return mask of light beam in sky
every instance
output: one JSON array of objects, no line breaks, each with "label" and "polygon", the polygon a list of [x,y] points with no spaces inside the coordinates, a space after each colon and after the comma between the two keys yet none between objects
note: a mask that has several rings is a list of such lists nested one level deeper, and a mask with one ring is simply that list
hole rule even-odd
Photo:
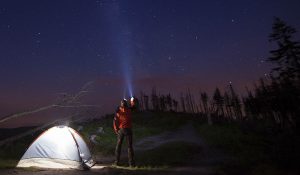
[{"label": "light beam in sky", "polygon": [[132,69],[131,65],[132,63],[133,51],[131,37],[131,32],[127,22],[127,18],[125,13],[121,13],[121,11],[120,2],[114,1],[113,3],[107,4],[108,8],[106,8],[105,16],[108,18],[107,20],[110,25],[111,29],[111,37],[110,39],[119,62],[120,70],[124,80],[124,98],[129,96],[133,98],[132,73]]}]

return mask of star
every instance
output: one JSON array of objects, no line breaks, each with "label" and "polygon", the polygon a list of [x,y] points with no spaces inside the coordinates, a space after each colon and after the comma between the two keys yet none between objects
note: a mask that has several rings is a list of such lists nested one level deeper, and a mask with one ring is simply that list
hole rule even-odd
[{"label": "star", "polygon": [[185,71],[185,68],[182,66],[177,66],[178,70],[178,71],[183,72]]}]

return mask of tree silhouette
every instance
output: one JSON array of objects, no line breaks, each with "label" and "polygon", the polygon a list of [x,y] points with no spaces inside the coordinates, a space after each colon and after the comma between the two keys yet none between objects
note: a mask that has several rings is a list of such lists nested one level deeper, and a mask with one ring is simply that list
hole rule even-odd
[{"label": "tree silhouette", "polygon": [[229,96],[227,92],[225,92],[224,95],[224,103],[226,111],[226,118],[229,120],[231,120],[232,116],[232,112],[231,108],[232,104],[231,106],[231,101]]},{"label": "tree silhouette", "polygon": [[268,58],[268,61],[272,62],[278,65],[278,67],[273,68],[273,71],[277,72],[279,74],[277,78],[281,80],[291,79],[292,80],[297,80],[299,83],[300,77],[300,47],[299,42],[295,41],[293,41],[293,36],[296,32],[296,30],[292,27],[287,25],[285,22],[278,18],[275,18],[272,29],[274,31],[270,34],[269,39],[270,42],[274,42],[278,45],[278,49],[269,52],[273,55],[272,56]]},{"label": "tree silhouette", "polygon": [[[267,60],[277,65],[272,71],[270,77],[261,78],[251,91],[247,89],[247,96],[242,98],[235,92],[231,83],[222,95],[219,88],[216,88],[210,100],[206,92],[200,92],[200,100],[196,105],[194,97],[188,88],[185,93],[180,93],[180,110],[178,110],[178,102],[171,97],[170,93],[166,95],[157,95],[157,92],[155,88],[152,89],[151,99],[152,105],[152,109],[156,111],[160,110],[163,111],[179,111],[191,113],[203,113],[207,118],[209,124],[212,124],[211,116],[213,118],[215,113],[218,118],[224,118],[229,121],[236,120],[243,121],[244,117],[244,113],[248,119],[255,121],[262,121],[269,123],[274,123],[282,129],[285,128],[296,128],[300,121],[300,110],[299,106],[300,102],[300,43],[293,40],[293,35],[297,31],[278,18],[275,18],[273,26],[273,30],[269,37],[270,42],[276,42],[278,49],[270,51],[271,55]],[[149,97],[145,94],[141,93],[143,109],[149,109],[148,105]]]},{"label": "tree silhouette", "polygon": [[207,115],[208,111],[208,97],[206,92],[201,92],[200,94],[203,106],[204,110],[204,111]]},{"label": "tree silhouette", "polygon": [[180,103],[181,101],[182,112],[186,112],[186,107],[185,100],[182,93],[181,92]]},{"label": "tree silhouette", "polygon": [[159,106],[160,108],[159,107],[160,111],[165,111],[166,109],[166,99],[164,95],[160,95],[159,98],[159,104],[160,104]]},{"label": "tree silhouette", "polygon": [[234,119],[240,119],[241,121],[242,117],[241,104],[241,102],[238,95],[235,92],[233,88],[232,84],[229,85],[230,97],[230,101],[231,101],[230,103],[233,108],[234,114]]},{"label": "tree silhouette", "polygon": [[178,100],[177,102],[174,98],[172,101],[174,107],[174,111],[177,112],[178,112]]},{"label": "tree silhouette", "polygon": [[149,96],[148,95],[144,95],[144,106],[145,110],[149,111],[147,110],[151,109],[149,107]]},{"label": "tree silhouette", "polygon": [[[281,122],[282,127],[287,124],[290,125],[295,125],[300,122],[298,117],[300,112],[299,108],[300,98],[300,46],[299,42],[294,40],[293,36],[297,31],[292,27],[287,25],[285,22],[278,18],[275,18],[272,29],[273,30],[269,37],[270,42],[274,42],[277,44],[278,48],[275,50],[270,51],[271,55],[267,60],[274,63],[278,66],[273,68],[273,72],[277,73],[274,78],[270,87],[270,91],[273,95],[273,99],[269,100],[278,108],[273,109],[273,113],[275,112],[276,117],[279,121],[281,118]],[[275,81],[278,80],[278,82]]]},{"label": "tree silhouette", "polygon": [[216,88],[213,96],[213,102],[216,107],[216,113],[218,116],[222,115],[220,116],[224,116],[224,112],[223,108],[224,104],[224,98],[223,98],[219,89],[220,88]]},{"label": "tree silhouette", "polygon": [[157,88],[153,87],[151,97],[151,99],[153,110],[158,111],[159,109],[159,97],[157,95],[156,89]]},{"label": "tree silhouette", "polygon": [[166,97],[166,104],[169,111],[170,111],[174,110],[172,109],[173,107],[172,98],[170,94],[170,92]]}]

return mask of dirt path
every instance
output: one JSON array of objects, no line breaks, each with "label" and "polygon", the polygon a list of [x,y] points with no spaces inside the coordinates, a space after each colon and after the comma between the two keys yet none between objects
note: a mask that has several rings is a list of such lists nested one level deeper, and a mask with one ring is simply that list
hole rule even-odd
[{"label": "dirt path", "polygon": [[175,142],[179,141],[188,142],[200,145],[203,147],[207,147],[206,146],[201,138],[198,136],[197,135],[196,131],[191,122],[188,123],[177,130],[173,132],[165,132],[159,135],[147,137],[141,140],[135,144],[135,148],[137,151],[140,150],[146,150],[153,149],[167,143],[171,142]]},{"label": "dirt path", "polygon": [[190,122],[173,132],[165,132],[159,135],[147,137],[139,141],[135,144],[135,150],[138,151],[145,151],[156,148],[164,144],[172,142],[185,142],[195,144],[200,147],[201,147],[201,153],[197,155],[195,155],[197,163],[200,167],[181,167],[175,168],[179,171],[189,169],[196,169],[202,172],[207,170],[204,170],[208,167],[217,165],[229,160],[233,158],[226,155],[221,151],[216,149],[213,149],[208,145],[205,142],[197,133],[196,129],[194,128],[193,123]]},{"label": "dirt path", "polygon": [[[191,122],[190,122],[173,132],[165,132],[161,134],[144,138],[140,140],[134,144],[134,149],[137,153],[143,151],[145,151],[157,148],[164,144],[171,142],[176,142],[180,141],[187,142],[199,145],[203,148],[207,148],[207,147],[203,140],[197,135],[196,131]],[[114,160],[114,156],[108,156],[104,157],[96,154],[95,158],[99,163],[104,164],[111,164]],[[122,157],[126,157],[127,156],[126,149],[122,149]],[[124,145],[126,148],[126,143]]]}]

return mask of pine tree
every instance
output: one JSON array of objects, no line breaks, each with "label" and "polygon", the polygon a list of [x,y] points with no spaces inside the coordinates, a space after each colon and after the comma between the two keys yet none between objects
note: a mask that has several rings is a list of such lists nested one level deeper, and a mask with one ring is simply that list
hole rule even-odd
[{"label": "pine tree", "polygon": [[270,34],[269,39],[270,42],[274,42],[278,45],[278,49],[269,52],[273,55],[272,56],[268,58],[268,61],[272,62],[278,65],[278,67],[273,68],[273,72],[274,71],[278,73],[277,78],[282,81],[287,79],[292,80],[296,80],[299,84],[300,76],[300,47],[299,42],[293,40],[293,36],[296,32],[296,30],[292,27],[287,25],[285,22],[278,18],[275,18],[272,29],[274,31]]},{"label": "pine tree", "polygon": [[226,111],[226,115],[227,113],[226,117],[229,119],[233,118],[232,117],[231,105],[232,107],[231,102],[231,101],[229,96],[227,92],[225,92],[224,95],[224,103]]},{"label": "pine tree", "polygon": [[[277,44],[278,48],[269,52],[273,55],[267,60],[274,63],[278,66],[272,70],[277,73],[275,77],[278,82],[279,86],[276,87],[276,91],[272,94],[276,94],[276,98],[272,99],[275,103],[276,101],[278,108],[274,111],[280,111],[280,116],[282,116],[281,124],[284,126],[282,122],[289,121],[286,123],[291,123],[291,125],[295,125],[295,120],[298,124],[300,119],[299,116],[300,110],[299,106],[300,98],[300,43],[294,40],[293,36],[297,31],[292,27],[287,25],[285,22],[278,18],[275,18],[273,25],[273,30],[269,37],[270,42],[274,42]],[[273,83],[274,86],[274,80]]]}]

